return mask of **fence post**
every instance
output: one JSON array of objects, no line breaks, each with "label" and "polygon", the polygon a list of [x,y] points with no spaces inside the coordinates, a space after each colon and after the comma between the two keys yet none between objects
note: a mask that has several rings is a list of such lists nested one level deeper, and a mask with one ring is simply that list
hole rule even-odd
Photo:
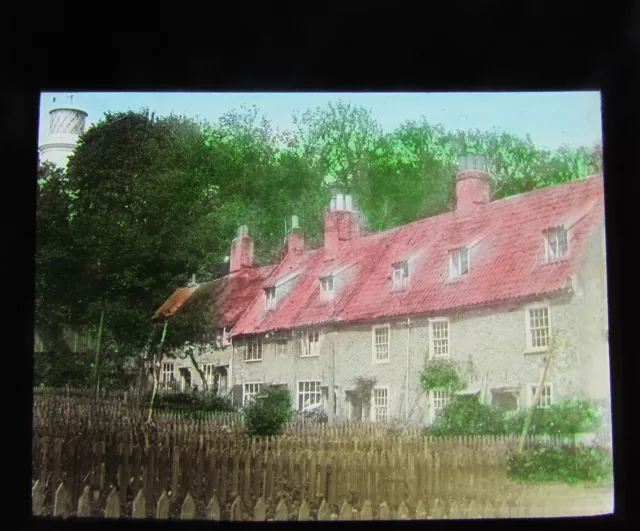
[{"label": "fence post", "polygon": [[65,517],[69,516],[69,502],[67,490],[65,487],[64,483],[61,483],[58,488],[55,494],[54,507],[53,516],[58,516]]},{"label": "fence post", "polygon": [[105,517],[110,518],[119,518],[121,513],[120,512],[120,503],[117,491],[115,487],[114,487],[109,495],[107,499],[105,511]]},{"label": "fence post", "polygon": [[214,493],[211,498],[210,502],[207,506],[207,518],[216,521],[220,521],[220,507],[217,499]]},{"label": "fence post", "polygon": [[132,515],[133,518],[146,518],[146,501],[143,488],[140,488],[133,502]]},{"label": "fence post", "polygon": [[274,519],[276,521],[288,521],[288,509],[285,500],[281,499],[276,508]]},{"label": "fence post", "polygon": [[196,511],[195,503],[191,494],[192,493],[188,493],[182,505],[180,518],[183,520],[190,519],[194,519],[196,515],[195,513]]},{"label": "fence post", "polygon": [[32,489],[32,510],[33,514],[38,515],[45,515],[45,493],[44,484],[39,478],[34,485]]}]

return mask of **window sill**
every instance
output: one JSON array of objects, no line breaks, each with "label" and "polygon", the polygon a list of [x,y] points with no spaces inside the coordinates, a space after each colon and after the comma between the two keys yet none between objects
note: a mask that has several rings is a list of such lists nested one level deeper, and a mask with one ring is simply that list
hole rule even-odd
[{"label": "window sill", "polygon": [[547,353],[549,349],[548,348],[540,349],[528,349],[523,352],[524,355],[528,355],[543,354]]},{"label": "window sill", "polygon": [[450,359],[450,355],[445,355],[447,356],[441,355],[439,356],[432,356],[428,358],[430,362],[431,361],[435,361],[448,360]]},{"label": "window sill", "polygon": [[245,359],[244,361],[247,363],[252,363],[261,362],[264,360],[260,359],[255,359],[249,360],[251,359]]},{"label": "window sill", "polygon": [[469,275],[468,274],[464,274],[464,275],[453,277],[449,277],[449,278],[445,280],[445,284],[458,284],[464,282],[465,278]]},{"label": "window sill", "polygon": [[321,356],[319,354],[315,354],[313,355],[301,355],[300,358],[316,358]]},{"label": "window sill", "polygon": [[542,266],[548,266],[560,263],[563,263],[568,261],[570,257],[566,254],[565,256],[551,260],[547,260],[543,261]]},{"label": "window sill", "polygon": [[390,363],[390,359],[385,359],[383,360],[374,360],[373,359],[372,364],[376,365],[379,364],[385,364]]}]

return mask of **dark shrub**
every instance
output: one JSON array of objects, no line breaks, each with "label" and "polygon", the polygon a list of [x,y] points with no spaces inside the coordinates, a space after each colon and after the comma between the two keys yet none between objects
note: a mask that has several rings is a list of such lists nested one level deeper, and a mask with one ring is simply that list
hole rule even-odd
[{"label": "dark shrub", "polygon": [[479,435],[499,435],[505,432],[503,413],[498,409],[488,405],[480,404],[476,396],[456,396],[440,413],[433,424],[425,430],[425,435],[436,436]]},{"label": "dark shrub", "polygon": [[264,391],[257,396],[254,402],[245,407],[244,412],[246,434],[251,437],[256,436],[270,436],[279,434],[284,426],[291,420],[293,413],[290,393],[287,389],[278,387],[267,387]]},{"label": "dark shrub", "polygon": [[229,412],[236,411],[229,398],[211,393],[160,393],[156,398],[155,408],[158,410],[173,411],[185,418],[199,418],[212,413]]},{"label": "dark shrub", "polygon": [[598,447],[582,447],[574,448],[568,447],[552,448],[537,446],[510,458],[507,467],[508,473],[511,478],[518,481],[532,483],[539,483],[561,481],[570,484],[581,482],[598,482],[612,477],[612,461],[611,454],[605,449]]}]

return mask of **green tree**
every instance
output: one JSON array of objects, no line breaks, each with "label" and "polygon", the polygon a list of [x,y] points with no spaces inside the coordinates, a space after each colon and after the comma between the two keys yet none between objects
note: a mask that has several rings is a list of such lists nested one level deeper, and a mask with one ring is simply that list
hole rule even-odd
[{"label": "green tree", "polygon": [[147,112],[106,114],[105,119],[84,134],[74,155],[70,158],[67,185],[73,196],[70,207],[73,218],[71,225],[76,260],[82,265],[82,272],[76,280],[81,295],[73,308],[78,319],[82,316],[89,322],[96,322],[104,309],[106,328],[125,355],[141,351],[153,329],[150,319],[155,304],[186,279],[185,272],[195,269],[206,256],[205,250],[213,243],[213,229],[209,234],[202,230],[191,232],[192,227],[201,227],[203,217],[217,206],[217,188],[213,166],[214,158],[199,124],[185,118],[173,116],[159,119]]}]

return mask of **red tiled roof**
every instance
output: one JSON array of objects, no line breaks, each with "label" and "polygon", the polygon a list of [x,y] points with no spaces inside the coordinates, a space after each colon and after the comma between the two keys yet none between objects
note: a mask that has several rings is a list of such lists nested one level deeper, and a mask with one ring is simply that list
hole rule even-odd
[{"label": "red tiled roof", "polygon": [[[545,188],[478,206],[473,215],[464,217],[452,212],[420,220],[388,231],[359,238],[345,244],[333,261],[325,260],[325,249],[309,250],[293,261],[287,259],[274,267],[265,283],[272,285],[289,272],[298,272],[291,289],[277,301],[276,309],[266,310],[263,293],[258,295],[233,328],[232,335],[250,334],[313,325],[436,313],[553,293],[565,288],[569,277],[575,273],[582,252],[588,244],[588,236],[599,221],[604,219],[603,180],[601,174],[580,180]],[[564,260],[548,264],[544,262],[543,230],[560,225],[569,228],[569,254]],[[319,278],[328,272],[351,265],[349,280],[336,292],[333,301],[321,301]],[[472,247],[469,273],[455,280],[449,280],[449,253],[459,247]],[[394,291],[390,279],[392,264],[405,259],[411,260],[410,284],[402,291]]]},{"label": "red tiled roof", "polygon": [[154,319],[162,317],[167,318],[173,315],[191,295],[195,290],[197,286],[188,286],[190,287],[179,288],[158,308],[153,317]]},{"label": "red tiled roof", "polygon": [[262,268],[246,269],[230,274],[210,282],[202,283],[192,287],[181,288],[175,291],[156,313],[154,317],[171,317],[177,310],[188,311],[192,308],[202,309],[199,303],[205,302],[208,307],[212,308],[212,327],[217,328],[232,327],[240,316],[262,290],[263,283],[275,266],[267,266]]}]

